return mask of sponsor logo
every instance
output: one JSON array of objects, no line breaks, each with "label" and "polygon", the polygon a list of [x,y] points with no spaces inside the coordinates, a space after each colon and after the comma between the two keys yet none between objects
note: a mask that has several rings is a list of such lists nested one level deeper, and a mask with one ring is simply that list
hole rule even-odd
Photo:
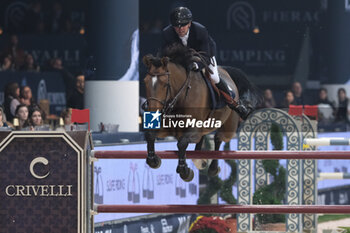
[{"label": "sponsor logo", "polygon": [[[23,185],[18,184],[14,185],[10,185],[6,186],[5,191],[6,195],[10,197],[28,197],[32,196],[47,197],[65,197],[72,196],[72,189],[73,185],[65,185],[47,184],[37,185],[29,184]],[[37,157],[30,162],[29,169],[30,174],[36,179],[42,180],[48,177],[50,173],[47,168],[48,168],[49,161],[44,157]],[[35,169],[36,165],[41,165],[39,164],[44,164],[44,168],[38,169]],[[38,172],[39,169],[41,172]]]},{"label": "sponsor logo", "polygon": [[46,165],[48,165],[48,160],[46,158],[42,157],[38,157],[34,159],[33,159],[31,163],[30,164],[30,172],[32,175],[34,177],[38,179],[42,179],[46,178],[49,174],[49,173],[48,171],[45,175],[41,176],[35,173],[34,170],[34,166],[37,164],[41,164],[39,163]]},{"label": "sponsor logo", "polygon": [[161,125],[161,114],[158,109],[156,112],[144,112],[144,116],[143,117],[144,123],[143,125],[144,129],[160,129]]},{"label": "sponsor logo", "polygon": [[162,115],[158,110],[155,112],[144,112],[144,124],[143,122],[144,129],[158,129],[162,128],[164,129],[187,128],[219,128],[222,126],[222,122],[213,118],[209,118],[205,120],[199,120],[194,118],[190,115],[177,114],[171,115]]},{"label": "sponsor logo", "polygon": [[234,3],[228,8],[226,18],[226,24],[227,30],[229,30],[234,27],[232,26],[234,25],[240,29],[245,30],[251,30],[255,28],[255,19],[256,21],[255,11],[251,4],[250,4],[246,2],[240,1],[235,3]]}]

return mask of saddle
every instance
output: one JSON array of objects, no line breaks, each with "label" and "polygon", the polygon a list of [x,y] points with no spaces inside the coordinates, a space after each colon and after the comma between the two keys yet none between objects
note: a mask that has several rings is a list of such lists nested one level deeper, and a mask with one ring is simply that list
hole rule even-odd
[{"label": "saddle", "polygon": [[[222,108],[226,106],[227,104],[236,105],[236,103],[228,94],[223,91],[218,89],[214,83],[212,81],[210,77],[210,73],[212,73],[212,72],[209,67],[210,61],[211,63],[210,59],[206,58],[201,52],[197,52],[193,50],[192,51],[192,55],[191,61],[196,63],[199,64],[200,70],[201,75],[207,85],[207,86],[209,90],[211,102],[211,109],[213,110]],[[223,73],[219,71],[219,78],[223,80]]]},{"label": "saddle", "polygon": [[[208,74],[203,68],[200,72],[201,75],[205,82],[207,86],[209,91],[210,101],[210,106],[212,110],[220,109],[226,106],[227,105],[227,101],[225,97],[218,89],[208,76],[207,77]],[[219,71],[219,76],[221,79],[221,74]]]}]

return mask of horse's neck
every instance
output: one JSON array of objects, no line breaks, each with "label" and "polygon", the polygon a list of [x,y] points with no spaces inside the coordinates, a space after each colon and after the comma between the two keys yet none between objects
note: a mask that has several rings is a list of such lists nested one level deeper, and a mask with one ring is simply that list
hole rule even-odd
[{"label": "horse's neck", "polygon": [[206,102],[207,100],[208,91],[205,82],[201,76],[203,75],[199,72],[190,72],[188,77],[185,69],[184,68],[171,63],[170,62],[168,69],[171,74],[170,83],[172,89],[171,93],[173,97],[181,91],[180,98],[178,103],[182,106],[188,106],[197,105],[197,101],[202,102],[198,105],[202,106],[203,105],[202,101]]},{"label": "horse's neck", "polygon": [[171,75],[170,80],[170,85],[174,94],[176,94],[182,87],[185,83],[187,78],[187,74],[185,69],[173,63],[169,63],[168,67],[170,75]]}]

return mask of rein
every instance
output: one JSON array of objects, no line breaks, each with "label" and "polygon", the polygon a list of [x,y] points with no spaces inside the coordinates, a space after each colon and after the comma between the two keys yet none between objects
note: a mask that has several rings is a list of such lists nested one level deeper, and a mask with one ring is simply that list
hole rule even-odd
[{"label": "rein", "polygon": [[[161,100],[157,98],[153,97],[149,97],[142,106],[144,110],[149,106],[147,106],[149,101],[152,100],[156,101],[162,104],[163,106],[162,110],[160,111],[164,114],[166,114],[172,111],[179,98],[186,88],[188,89],[192,87],[189,85],[190,81],[190,76],[188,72],[186,75],[186,79],[185,81],[173,99],[168,98],[171,94],[170,75],[171,74],[169,71],[162,73],[150,73],[149,71],[147,72],[150,76],[154,77],[154,76],[158,78],[160,76],[167,76],[167,82],[166,87],[167,87],[165,100]],[[186,94],[187,96],[187,91]]]}]

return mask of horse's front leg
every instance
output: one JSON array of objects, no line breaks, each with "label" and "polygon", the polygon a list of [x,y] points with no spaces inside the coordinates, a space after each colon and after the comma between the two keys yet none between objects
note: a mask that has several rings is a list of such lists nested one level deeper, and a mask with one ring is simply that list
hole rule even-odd
[{"label": "horse's front leg", "polygon": [[[219,174],[220,170],[221,170],[219,166],[218,165],[218,161],[217,159],[213,159],[209,167],[208,171],[208,175],[212,177],[213,177]],[[219,136],[217,132],[214,137],[215,151],[219,151],[221,143],[222,143],[222,139]]]},{"label": "horse's front leg", "polygon": [[147,144],[147,156],[146,163],[152,168],[156,169],[160,167],[161,165],[161,160],[155,153],[154,145],[155,143],[156,133],[152,131],[149,131],[145,132],[145,137]]},{"label": "horse's front leg", "polygon": [[189,182],[193,179],[194,175],[194,174],[193,170],[189,168],[186,162],[186,150],[188,146],[189,142],[189,138],[184,136],[182,136],[178,141],[177,145],[178,149],[178,155],[179,159],[178,164],[176,171],[176,172],[180,174],[180,176],[184,181]]}]

